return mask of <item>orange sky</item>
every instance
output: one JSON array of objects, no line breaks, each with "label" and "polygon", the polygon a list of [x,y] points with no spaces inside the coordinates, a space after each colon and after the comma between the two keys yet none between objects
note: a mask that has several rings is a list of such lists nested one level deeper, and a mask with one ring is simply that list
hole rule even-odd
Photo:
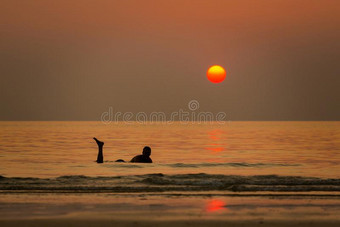
[{"label": "orange sky", "polygon": [[[164,1],[11,1],[2,1],[0,12],[0,50],[2,89],[0,120],[98,120],[101,113],[111,106],[120,111],[163,111],[168,113],[185,107],[188,101],[196,99],[206,111],[225,111],[232,120],[339,120],[340,110],[337,104],[339,97],[339,42],[340,2],[328,0],[322,1],[271,1],[254,1],[250,0],[230,1]],[[228,73],[226,81],[218,86],[208,83],[205,75],[207,68],[214,63],[224,66]]]}]

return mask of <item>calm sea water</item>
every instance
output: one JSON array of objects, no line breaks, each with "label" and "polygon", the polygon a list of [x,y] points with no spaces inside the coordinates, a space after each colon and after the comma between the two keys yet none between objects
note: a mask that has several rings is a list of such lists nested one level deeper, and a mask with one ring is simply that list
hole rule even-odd
[{"label": "calm sea water", "polygon": [[[242,220],[259,221],[270,219],[274,220],[325,221],[340,222],[340,177],[340,122],[231,122],[224,124],[185,124],[181,123],[167,124],[127,124],[123,123],[106,125],[100,122],[0,122],[0,142],[0,220],[63,218],[110,220],[217,220],[238,221]],[[123,163],[115,163],[117,159],[130,160],[133,156],[140,154],[145,144],[152,148],[153,164]],[[104,149],[104,164],[95,163],[98,149],[96,143],[92,140],[94,136],[105,142]]]},{"label": "calm sea water", "polygon": [[[340,122],[228,122],[224,124],[216,123],[198,124],[177,122],[172,124],[152,123],[145,124],[133,123],[120,123],[104,124],[100,122],[0,122],[0,175],[7,177],[27,177],[48,178],[68,175],[99,176],[111,176],[136,175],[157,173],[168,174],[193,174],[197,173],[250,176],[255,175],[273,175],[330,178],[338,178],[340,174]],[[116,159],[130,160],[134,156],[141,153],[142,148],[147,145],[152,148],[152,154],[153,164],[116,163]],[[104,164],[95,163],[98,149],[93,136],[105,142],[104,151]]]}]

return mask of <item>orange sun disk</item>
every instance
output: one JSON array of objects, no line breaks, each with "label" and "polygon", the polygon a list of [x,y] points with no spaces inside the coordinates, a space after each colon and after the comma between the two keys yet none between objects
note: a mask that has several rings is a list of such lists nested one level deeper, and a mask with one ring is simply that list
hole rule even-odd
[{"label": "orange sun disk", "polygon": [[210,67],[207,72],[207,77],[209,80],[210,81],[214,83],[218,83],[222,82],[225,78],[226,76],[226,72],[224,68],[218,65],[214,65]]}]

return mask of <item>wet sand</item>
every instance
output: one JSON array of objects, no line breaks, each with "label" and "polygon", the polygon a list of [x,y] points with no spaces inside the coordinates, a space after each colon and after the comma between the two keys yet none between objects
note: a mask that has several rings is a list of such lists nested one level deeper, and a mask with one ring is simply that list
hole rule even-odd
[{"label": "wet sand", "polygon": [[3,193],[0,199],[0,226],[166,226],[270,226],[340,226],[340,195],[336,193],[310,194],[260,194],[226,194],[215,192],[198,194],[154,193],[37,193]]},{"label": "wet sand", "polygon": [[175,226],[181,227],[192,226],[202,227],[209,226],[213,226],[217,227],[228,226],[242,227],[247,226],[259,226],[264,227],[268,226],[279,227],[283,226],[298,227],[303,227],[307,226],[312,227],[320,226],[335,227],[339,226],[340,222],[338,221],[296,221],[292,220],[282,221],[235,221],[217,220],[219,221],[211,220],[207,221],[197,220],[181,220],[167,221],[127,220],[104,220],[86,219],[88,220],[80,219],[50,219],[46,220],[0,220],[0,225],[4,227],[10,226],[14,227],[19,226],[26,226],[30,227],[37,226],[48,226],[52,227],[67,226],[80,226],[95,227],[100,226],[104,227],[109,226],[141,226],[139,227],[148,226],[172,227]]}]

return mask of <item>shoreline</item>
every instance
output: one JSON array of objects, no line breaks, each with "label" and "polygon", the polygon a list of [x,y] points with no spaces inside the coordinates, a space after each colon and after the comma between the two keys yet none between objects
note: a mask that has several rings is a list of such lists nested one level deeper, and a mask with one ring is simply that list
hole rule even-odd
[{"label": "shoreline", "polygon": [[272,194],[264,194],[255,196],[249,195],[239,196],[216,194],[188,194],[179,196],[175,194],[112,193],[9,193],[3,193],[0,202],[0,226],[110,226],[115,225],[124,226],[183,226],[285,226],[289,225],[296,226],[340,226],[340,203],[339,196],[298,196],[279,196]]},{"label": "shoreline", "polygon": [[37,219],[33,220],[29,219],[23,220],[0,220],[0,225],[3,227],[12,226],[16,227],[17,226],[52,226],[50,227],[59,226],[87,226],[91,227],[98,226],[142,226],[157,226],[164,227],[177,226],[181,227],[188,226],[195,226],[199,227],[212,226],[218,227],[221,226],[234,226],[238,227],[245,226],[262,226],[260,227],[272,226],[279,227],[288,225],[292,227],[299,226],[301,227],[306,226],[312,227],[317,226],[323,226],[332,227],[339,226],[340,220],[265,220],[261,219],[249,220],[239,220],[235,221],[225,220],[192,220],[188,219],[180,220],[158,220],[154,221],[146,220],[137,220],[139,219],[131,220],[99,219]]}]

